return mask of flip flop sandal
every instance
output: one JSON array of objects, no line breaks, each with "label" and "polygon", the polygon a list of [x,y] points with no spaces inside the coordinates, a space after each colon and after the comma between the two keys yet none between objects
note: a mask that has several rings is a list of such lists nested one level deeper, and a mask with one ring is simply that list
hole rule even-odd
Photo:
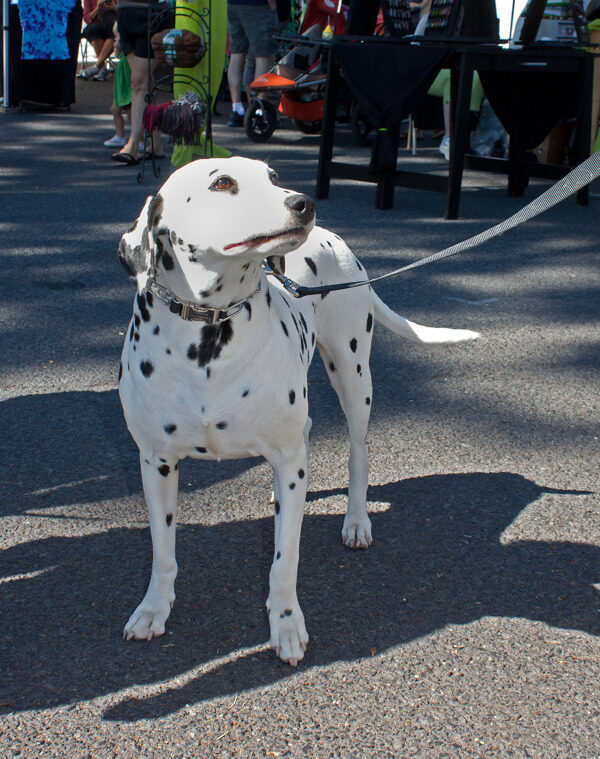
[{"label": "flip flop sandal", "polygon": [[140,160],[131,154],[129,153],[118,152],[111,155],[112,160],[113,160],[124,165],[132,166],[140,163]]}]

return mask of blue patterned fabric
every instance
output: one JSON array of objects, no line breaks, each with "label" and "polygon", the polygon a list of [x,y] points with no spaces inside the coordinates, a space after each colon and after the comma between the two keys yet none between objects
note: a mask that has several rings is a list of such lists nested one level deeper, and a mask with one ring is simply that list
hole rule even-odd
[{"label": "blue patterned fabric", "polygon": [[78,0],[22,0],[18,0],[18,7],[22,31],[22,60],[68,60],[70,56],[66,36],[67,23],[69,14]]}]

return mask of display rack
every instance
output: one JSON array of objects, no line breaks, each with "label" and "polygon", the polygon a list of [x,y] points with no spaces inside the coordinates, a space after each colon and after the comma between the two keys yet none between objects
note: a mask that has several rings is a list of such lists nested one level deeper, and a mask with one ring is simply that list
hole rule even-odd
[{"label": "display rack", "polygon": [[[167,66],[172,69],[169,73],[156,79],[147,93],[145,98],[147,105],[153,104],[158,92],[172,91],[175,85],[182,85],[188,87],[204,102],[205,119],[203,129],[205,137],[204,142],[204,157],[212,157],[212,102],[210,92],[211,69],[210,41],[212,0],[207,3],[200,10],[187,5],[174,8],[174,26],[177,27],[177,19],[188,19],[197,24],[197,34],[206,49],[207,66],[200,76],[191,73],[195,67],[187,69],[183,67],[170,65],[167,59]],[[138,175],[138,184],[143,181],[147,158],[145,150]],[[154,155],[152,155],[152,170],[155,177],[160,177],[160,167]],[[149,15],[148,26],[148,46],[150,50],[151,43],[151,24]],[[151,134],[144,128],[144,142],[146,145]],[[151,82],[151,66],[149,57],[148,62],[148,81]]]}]

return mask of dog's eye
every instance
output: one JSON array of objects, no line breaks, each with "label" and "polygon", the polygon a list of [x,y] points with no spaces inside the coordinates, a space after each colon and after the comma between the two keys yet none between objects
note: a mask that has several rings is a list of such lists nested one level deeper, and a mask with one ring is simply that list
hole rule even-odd
[{"label": "dog's eye", "polygon": [[221,176],[216,179],[213,183],[210,188],[211,190],[222,191],[228,191],[236,189],[237,186],[235,182],[231,177],[227,176]]},{"label": "dog's eye", "polygon": [[278,181],[278,176],[277,172],[273,171],[270,171],[269,174],[270,181],[275,185],[277,185]]}]

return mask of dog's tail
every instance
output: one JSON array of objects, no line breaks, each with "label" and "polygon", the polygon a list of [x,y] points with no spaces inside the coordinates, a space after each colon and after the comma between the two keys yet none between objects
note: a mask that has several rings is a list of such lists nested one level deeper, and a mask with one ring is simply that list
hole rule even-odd
[{"label": "dog's tail", "polygon": [[402,317],[393,311],[371,290],[374,307],[375,320],[396,334],[417,341],[425,343],[452,343],[479,338],[479,333],[473,331],[461,329],[439,328],[429,327],[417,324]]}]

